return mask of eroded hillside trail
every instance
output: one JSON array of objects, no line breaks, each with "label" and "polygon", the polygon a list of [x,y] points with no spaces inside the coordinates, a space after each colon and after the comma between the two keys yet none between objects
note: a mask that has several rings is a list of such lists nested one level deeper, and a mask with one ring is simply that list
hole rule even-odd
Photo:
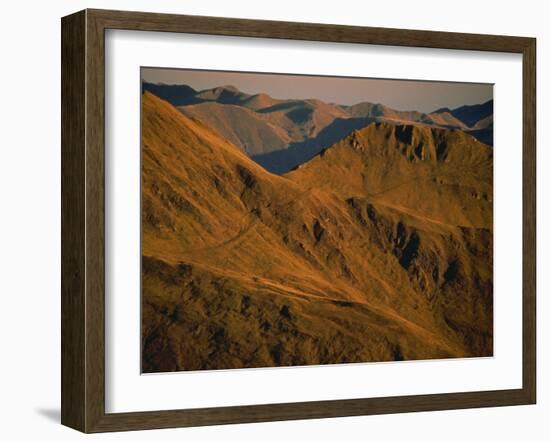
[{"label": "eroded hillside trail", "polygon": [[257,217],[253,214],[249,214],[244,216],[241,222],[241,227],[235,235],[218,243],[202,247],[191,248],[187,248],[181,251],[182,256],[186,256],[211,252],[221,248],[232,246],[250,234],[257,226],[259,221]]}]

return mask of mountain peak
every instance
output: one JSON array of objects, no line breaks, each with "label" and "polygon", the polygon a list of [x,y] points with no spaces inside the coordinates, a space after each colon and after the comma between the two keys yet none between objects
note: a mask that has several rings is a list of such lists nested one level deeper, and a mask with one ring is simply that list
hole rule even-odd
[{"label": "mountain peak", "polygon": [[242,101],[249,97],[249,95],[242,92],[234,86],[230,85],[226,85],[202,90],[196,94],[196,97],[204,101],[216,101],[222,104],[241,104]]},{"label": "mountain peak", "polygon": [[219,86],[209,89],[200,92],[211,92],[219,96],[220,95],[224,93],[238,94],[242,93],[238,88],[232,85],[222,85],[224,86]]},{"label": "mountain peak", "polygon": [[233,92],[241,92],[236,86],[229,84],[230,85],[226,85],[219,87],[222,89]]},{"label": "mountain peak", "polygon": [[415,213],[440,223],[457,224],[462,226],[491,227],[490,218],[480,211],[478,205],[468,205],[472,195],[471,188],[482,189],[473,193],[486,199],[482,203],[488,207],[492,180],[492,148],[479,142],[473,137],[461,131],[410,124],[395,124],[384,122],[374,122],[363,128],[354,131],[337,143],[325,149],[305,163],[284,176],[310,189],[330,191],[344,198],[357,197],[379,200],[388,198],[393,206],[403,208],[409,213]]},{"label": "mountain peak", "polygon": [[[339,163],[352,164],[359,168],[356,155],[365,160],[365,164],[370,164],[373,160],[385,162],[389,157],[394,161],[404,161],[411,164],[422,162],[427,164],[444,163],[452,156],[455,162],[468,164],[477,162],[480,158],[484,159],[492,157],[492,150],[461,130],[440,128],[415,124],[400,124],[384,121],[375,121],[362,128],[354,130],[340,141],[324,149],[309,160],[289,173],[295,175],[296,171],[306,169],[310,167],[318,168],[320,163],[325,163],[333,165]],[[468,148],[461,148],[464,144]],[[323,172],[318,175],[323,177]]]},{"label": "mountain peak", "polygon": [[452,110],[451,112],[453,116],[464,122],[467,126],[472,127],[479,121],[493,114],[493,101],[492,99],[483,103],[472,105],[465,105]]},{"label": "mountain peak", "polygon": [[160,98],[169,102],[175,106],[187,105],[196,102],[195,98],[194,98],[197,91],[191,87],[185,84],[149,83],[151,82],[142,81],[142,93],[148,92]]}]

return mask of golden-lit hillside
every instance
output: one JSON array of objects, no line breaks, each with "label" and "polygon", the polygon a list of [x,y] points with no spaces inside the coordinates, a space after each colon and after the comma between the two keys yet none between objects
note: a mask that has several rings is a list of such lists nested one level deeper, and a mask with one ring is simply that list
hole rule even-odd
[{"label": "golden-lit hillside", "polygon": [[147,372],[479,356],[492,355],[492,149],[459,131],[374,123],[353,133],[284,177],[268,173],[238,148],[200,121],[187,117],[171,105],[147,92],[142,101],[142,288],[143,372]]}]

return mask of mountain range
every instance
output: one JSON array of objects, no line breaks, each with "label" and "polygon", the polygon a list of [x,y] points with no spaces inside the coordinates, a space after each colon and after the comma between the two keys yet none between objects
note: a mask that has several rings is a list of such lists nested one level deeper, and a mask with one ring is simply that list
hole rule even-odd
[{"label": "mountain range", "polygon": [[373,122],[388,122],[398,124],[412,124],[437,128],[456,129],[467,132],[486,144],[492,145],[493,131],[493,100],[480,105],[464,106],[454,109],[442,108],[430,113],[395,110],[381,104],[363,102],[350,106],[327,103],[317,99],[275,99],[266,94],[247,94],[232,86],[224,86],[198,91],[187,85],[163,85],[144,82],[141,88],[169,102],[188,116],[200,119],[246,153],[267,170],[279,174],[285,173],[308,160],[324,148],[333,144],[353,131]]},{"label": "mountain range", "polygon": [[[487,113],[486,108],[461,113],[469,125],[447,110],[434,111],[428,124],[426,114],[397,112],[380,105],[339,106],[312,100],[276,100],[264,95],[248,96],[228,87],[199,92],[172,87],[145,87],[142,104],[142,371],[153,372],[487,356],[493,355],[493,251],[492,180],[493,149],[469,134],[474,112]],[[264,147],[243,142],[244,126],[258,122],[274,140],[293,140],[333,136],[319,134],[338,121],[346,134],[326,147],[311,149],[311,157],[282,174],[270,173],[257,159]],[[250,129],[250,139],[265,141],[264,135]],[[465,125],[462,130],[444,127],[449,123]],[[287,146],[269,153],[293,149]],[[233,138],[227,133],[239,131]]]}]

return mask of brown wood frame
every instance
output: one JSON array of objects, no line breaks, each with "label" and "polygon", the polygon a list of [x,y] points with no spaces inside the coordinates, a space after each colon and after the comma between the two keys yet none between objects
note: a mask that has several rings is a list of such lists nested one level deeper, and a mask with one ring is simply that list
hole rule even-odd
[{"label": "brown wood frame", "polygon": [[[84,432],[98,432],[347,416],[528,404],[535,404],[536,397],[536,148],[536,40],[532,38],[331,25],[99,10],[84,10],[62,19],[62,318],[62,399],[61,420],[63,424]],[[523,385],[521,389],[293,403],[107,414],[105,410],[105,306],[104,302],[105,198],[104,46],[106,29],[119,29],[336,42],[518,53],[523,55]]]}]

